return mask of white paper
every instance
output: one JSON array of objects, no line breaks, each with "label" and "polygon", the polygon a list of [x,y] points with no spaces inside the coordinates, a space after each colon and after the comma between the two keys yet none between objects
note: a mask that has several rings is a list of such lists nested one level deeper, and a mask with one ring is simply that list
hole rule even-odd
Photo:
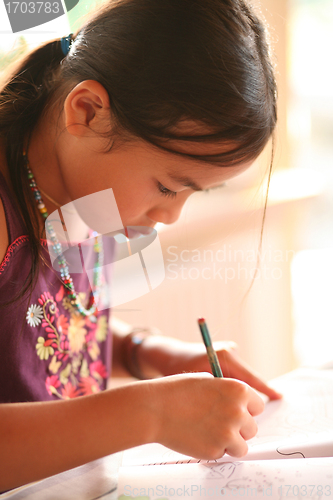
[{"label": "white paper", "polygon": [[333,498],[333,458],[304,459],[234,462],[214,464],[191,464],[156,466],[140,466],[124,467],[120,469],[118,492],[118,500],[131,500],[135,498],[142,500],[166,500],[190,498],[195,499],[220,500],[224,498],[254,498],[275,500],[294,499],[312,499],[321,500]]}]

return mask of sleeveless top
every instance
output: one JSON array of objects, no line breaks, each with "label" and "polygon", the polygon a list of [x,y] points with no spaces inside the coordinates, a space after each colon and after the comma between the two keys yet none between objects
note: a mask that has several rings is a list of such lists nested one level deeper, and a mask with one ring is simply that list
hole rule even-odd
[{"label": "sleeveless top", "polygon": [[[32,293],[29,288],[24,296],[13,303],[0,308],[0,402],[21,402],[66,399],[98,392],[106,388],[106,383],[111,367],[111,334],[108,327],[109,311],[108,306],[89,317],[78,315],[71,305],[59,276],[52,267],[46,240],[41,239],[43,256],[48,264],[41,263],[38,279]],[[10,191],[3,176],[0,171],[0,195],[4,208],[7,225],[9,244],[6,254],[0,266],[0,305],[15,297],[22,288],[31,267],[31,260],[28,237],[22,217],[17,207],[9,195]],[[81,302],[86,307],[90,294],[90,286],[86,272],[70,273]],[[104,255],[112,259],[113,245],[111,238],[103,238]],[[91,270],[96,254],[90,244],[83,263],[91,262]],[[110,279],[103,269],[102,283],[106,289]]]}]

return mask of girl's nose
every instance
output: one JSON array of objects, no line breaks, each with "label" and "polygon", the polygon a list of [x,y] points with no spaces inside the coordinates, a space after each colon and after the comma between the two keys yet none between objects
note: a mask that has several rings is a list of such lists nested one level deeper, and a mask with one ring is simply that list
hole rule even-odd
[{"label": "girl's nose", "polygon": [[178,201],[172,200],[164,204],[155,206],[149,209],[147,213],[148,217],[155,222],[161,222],[165,224],[171,224],[177,221],[180,216],[183,207],[186,200]]}]

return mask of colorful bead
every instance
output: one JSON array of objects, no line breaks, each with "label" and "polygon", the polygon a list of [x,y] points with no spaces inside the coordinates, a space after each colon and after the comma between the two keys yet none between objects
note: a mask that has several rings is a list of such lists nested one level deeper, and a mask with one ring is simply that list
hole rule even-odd
[{"label": "colorful bead", "polygon": [[[94,265],[94,278],[93,276],[94,289],[91,293],[88,304],[89,304],[89,308],[87,309],[82,306],[79,301],[74,286],[73,281],[69,273],[67,262],[62,252],[62,245],[58,240],[56,234],[50,221],[46,221],[45,224],[47,231],[53,244],[52,247],[57,257],[57,261],[59,266],[61,278],[65,287],[66,292],[72,306],[76,309],[78,313],[84,316],[93,316],[96,312],[98,299],[100,295],[101,272],[104,258],[101,238],[94,233],[95,240],[94,243],[94,250],[97,254],[97,260]],[[30,186],[36,200],[37,206],[43,219],[47,219],[48,213],[39,191],[33,174],[29,166],[25,151],[23,151],[24,159]],[[95,315],[93,320],[96,321]]]}]

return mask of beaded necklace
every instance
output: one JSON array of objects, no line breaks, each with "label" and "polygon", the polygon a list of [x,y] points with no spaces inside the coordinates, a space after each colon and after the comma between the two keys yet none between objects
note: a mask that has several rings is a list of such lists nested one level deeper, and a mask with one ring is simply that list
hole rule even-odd
[{"label": "beaded necklace", "polygon": [[89,297],[88,308],[83,307],[79,299],[74,287],[73,281],[69,273],[68,265],[63,253],[61,244],[58,239],[51,223],[47,221],[48,213],[42,198],[40,191],[37,186],[34,176],[30,168],[25,150],[23,153],[28,180],[40,213],[43,219],[46,220],[45,225],[46,231],[49,236],[52,243],[53,252],[57,255],[57,262],[59,266],[62,281],[71,304],[76,310],[80,314],[84,316],[92,316],[96,311],[100,296],[102,267],[104,258],[102,240],[100,236],[95,236],[94,243],[94,250],[97,254],[97,258],[94,265],[93,280],[93,289]]}]

